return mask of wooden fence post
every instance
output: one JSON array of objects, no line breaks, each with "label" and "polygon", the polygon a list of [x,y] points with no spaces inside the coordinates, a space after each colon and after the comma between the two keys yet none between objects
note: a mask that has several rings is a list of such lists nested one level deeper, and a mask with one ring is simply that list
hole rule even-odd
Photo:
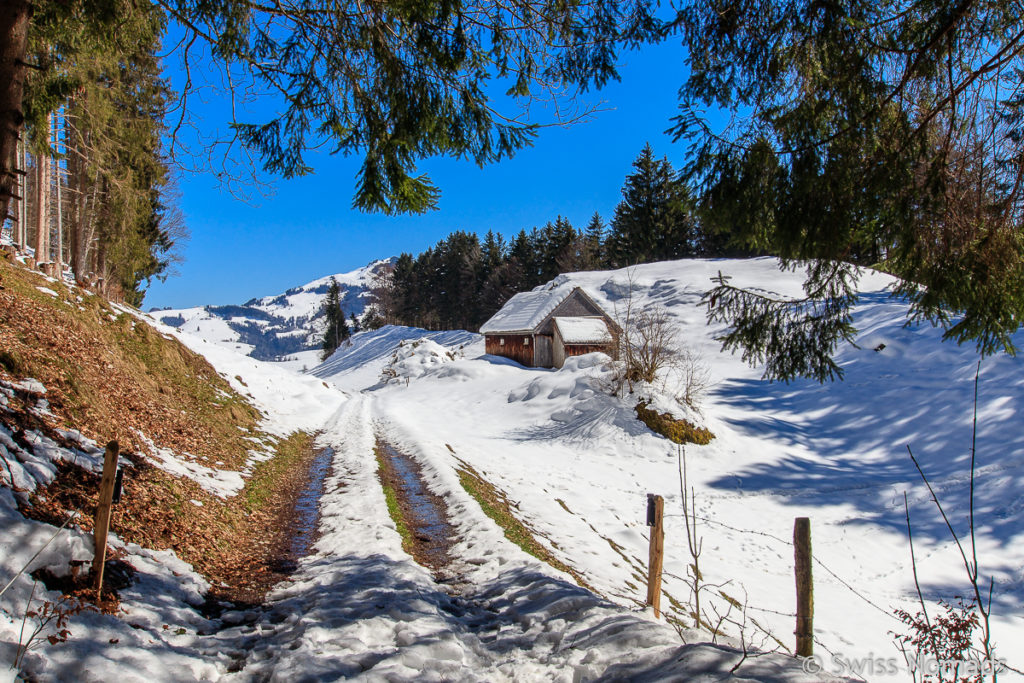
[{"label": "wooden fence post", "polygon": [[651,527],[650,532],[649,566],[647,604],[653,607],[655,617],[660,619],[660,606],[664,545],[663,515],[664,507],[664,499],[661,495],[648,494],[648,515],[647,524]]},{"label": "wooden fence post", "polygon": [[795,575],[797,594],[796,627],[796,656],[809,657],[813,655],[813,595],[812,556],[810,532],[810,520],[806,517],[795,518],[794,529]]},{"label": "wooden fence post", "polygon": [[100,485],[99,496],[94,519],[94,553],[93,568],[95,575],[95,586],[97,593],[97,600],[101,599],[101,593],[104,571],[106,545],[110,522],[112,501],[115,486],[119,449],[117,440],[108,443],[105,451],[103,472]]}]

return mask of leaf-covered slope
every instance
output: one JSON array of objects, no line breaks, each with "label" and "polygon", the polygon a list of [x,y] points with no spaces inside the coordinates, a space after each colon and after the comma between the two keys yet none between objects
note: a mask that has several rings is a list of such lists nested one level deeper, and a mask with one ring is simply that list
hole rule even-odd
[{"label": "leaf-covered slope", "polygon": [[[101,446],[112,439],[119,440],[125,472],[125,494],[112,521],[112,531],[124,541],[155,549],[171,549],[210,579],[219,595],[258,600],[262,591],[282,577],[273,569],[282,549],[274,530],[284,528],[291,513],[287,502],[301,486],[312,453],[309,434],[297,432],[287,437],[265,431],[261,412],[203,357],[144,320],[141,314],[0,259],[0,383],[31,389],[8,392],[0,410],[0,455],[35,478],[29,487],[20,478],[15,489],[22,515],[59,526],[73,511],[80,513],[73,526],[90,531],[99,478],[97,472],[74,454],[81,437]],[[57,459],[55,478],[33,464],[50,449],[68,449],[69,456]],[[224,492],[205,484],[196,472],[216,482],[222,479],[238,485]],[[0,475],[2,486],[15,483]],[[242,378],[232,380],[246,392]]]}]

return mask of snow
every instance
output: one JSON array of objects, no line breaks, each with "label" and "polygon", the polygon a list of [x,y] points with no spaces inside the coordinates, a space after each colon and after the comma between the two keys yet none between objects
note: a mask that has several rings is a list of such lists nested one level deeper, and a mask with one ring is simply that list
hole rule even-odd
[{"label": "snow", "polygon": [[[354,271],[323,277],[281,294],[256,298],[236,306],[208,306],[179,309],[152,310],[149,315],[164,323],[234,351],[268,360],[279,360],[281,356],[291,357],[306,353],[318,345],[318,336],[322,336],[322,321],[321,310],[331,277],[341,285],[342,307],[346,314],[363,314],[376,273],[389,266],[393,259],[377,260]],[[302,363],[289,362],[289,367],[314,366],[304,358]]]},{"label": "snow", "polygon": [[[964,574],[953,544],[906,452],[913,448],[964,534],[974,377],[977,359],[973,349],[941,342],[941,332],[926,326],[905,326],[906,305],[889,298],[890,277],[866,270],[861,279],[863,296],[855,316],[858,348],[845,347],[837,358],[848,374],[845,382],[823,385],[805,381],[771,385],[733,355],[722,354],[698,302],[720,270],[740,286],[754,286],[785,296],[802,296],[801,273],[781,273],[773,259],[668,262],[621,271],[564,275],[541,293],[553,300],[581,285],[609,312],[656,304],[666,305],[686,344],[709,364],[712,386],[701,407],[701,419],[717,436],[709,446],[687,446],[688,475],[696,491],[700,531],[706,542],[701,568],[708,581],[747,607],[747,634],[769,632],[790,646],[793,623],[792,525],[795,517],[811,516],[815,552],[816,636],[820,653],[840,653],[847,658],[896,655],[890,631],[907,632],[891,613],[896,608],[918,611],[909,558],[902,493],[909,493],[921,584],[930,603],[966,593]],[[610,397],[607,361],[599,354],[570,359],[562,370],[526,369],[470,346],[466,356],[407,385],[375,390],[375,406],[390,431],[419,436],[413,454],[438,474],[453,469],[449,447],[508,494],[528,522],[605,597],[627,607],[643,599],[638,577],[646,564],[647,545],[643,509],[647,492],[664,494],[668,511],[665,591],[685,603],[688,558],[680,508],[677,447],[650,432],[632,415],[632,402]],[[994,638],[1009,656],[1014,642],[1024,642],[1021,501],[1024,496],[1024,444],[1011,407],[1024,399],[1024,379],[1018,359],[997,355],[982,362],[979,403],[978,544],[983,573],[995,578]],[[316,372],[353,391],[367,386],[322,367]],[[729,605],[717,592],[704,601],[721,612]]]},{"label": "snow", "polygon": [[452,351],[428,338],[422,338],[414,341],[401,341],[383,370],[381,377],[382,383],[405,383],[435,371],[445,364],[455,360],[461,356],[461,352]]},{"label": "snow", "polygon": [[375,273],[382,267],[391,263],[392,259],[375,260],[364,267],[348,272],[325,276],[293,289],[282,295],[262,297],[254,300],[251,303],[275,315],[285,318],[311,318],[320,310],[324,299],[324,293],[332,278],[340,285],[360,289],[367,289],[372,282]]},{"label": "snow", "polygon": [[564,342],[568,344],[598,344],[611,342],[612,338],[604,319],[593,317],[555,317],[554,322]]},{"label": "snow", "polygon": [[219,470],[205,466],[178,455],[174,451],[157,446],[150,440],[140,434],[140,438],[145,442],[149,449],[148,460],[164,471],[174,476],[188,478],[198,483],[201,488],[209,493],[224,498],[234,496],[244,488],[245,482],[242,472],[229,470]]},{"label": "snow", "polygon": [[[855,319],[858,345],[839,351],[846,382],[770,384],[737,357],[722,352],[698,302],[717,272],[783,296],[802,296],[800,273],[781,273],[773,259],[665,262],[627,270],[563,275],[538,292],[558,301],[579,285],[612,314],[629,308],[664,305],[691,353],[704,358],[712,383],[698,409],[680,404],[671,380],[616,396],[611,359],[598,353],[569,358],[561,370],[530,368],[485,353],[480,335],[389,327],[359,334],[308,375],[258,361],[191,334],[157,325],[202,354],[265,414],[265,428],[280,434],[302,427],[322,430],[317,442],[335,453],[320,505],[320,536],[312,552],[261,608],[229,612],[213,623],[195,613],[205,582],[169,552],[123,547],[141,579],[122,595],[125,615],[86,615],[73,622],[71,640],[30,653],[27,669],[37,680],[112,678],[127,680],[333,680],[352,676],[376,680],[815,680],[775,642],[792,648],[794,619],[792,527],[794,517],[810,516],[815,557],[815,643],[827,672],[840,673],[834,661],[897,657],[891,632],[904,630],[891,610],[918,611],[909,558],[902,494],[909,498],[920,581],[929,605],[965,592],[964,567],[905,449],[917,454],[958,531],[965,529],[976,354],[945,342],[934,328],[904,325],[906,305],[888,298],[889,277],[865,271]],[[1015,408],[1024,398],[1024,373],[1016,357],[985,358],[979,375],[976,494],[978,556],[983,577],[993,576],[993,639],[1018,668],[1014,643],[1024,642],[1024,440]],[[380,435],[420,463],[426,485],[445,501],[457,532],[452,584],[440,584],[403,551],[376,476],[373,446]],[[717,435],[710,445],[685,447],[688,480],[696,499],[705,616],[723,615],[724,636],[693,630],[686,576],[689,563],[680,492],[681,449],[649,431],[632,412],[639,398],[703,423]],[[595,594],[511,544],[460,484],[459,469],[468,465],[506,494],[515,512],[549,551],[583,575]],[[661,493],[667,504],[663,610],[684,624],[678,631],[643,608],[648,539],[644,513],[647,493]],[[0,490],[0,580],[12,576],[55,530],[20,517],[7,487]],[[0,600],[0,657],[10,657],[32,581],[22,576]],[[66,530],[36,562],[61,567],[88,550],[88,536]],[[18,460],[18,477],[35,477],[22,460],[36,459],[41,477],[59,454],[42,446]],[[19,449],[10,436],[0,433],[0,446]],[[387,368],[395,381],[380,381]]]},{"label": "snow", "polygon": [[507,333],[525,333],[532,332],[544,319],[552,311],[568,296],[570,290],[539,288],[533,291],[519,293],[510,298],[506,304],[486,322],[480,328],[481,334]]},{"label": "snow", "polygon": [[[402,551],[400,538],[391,523],[373,459],[375,398],[361,395],[344,405],[321,438],[336,449],[335,465],[321,503],[321,536],[314,555],[304,560],[298,572],[271,596],[264,619],[223,631],[217,637],[246,652],[241,677],[246,680],[332,680],[370,675],[373,680],[572,681],[645,673],[664,680],[697,674],[693,680],[722,680],[723,666],[737,663],[743,656],[729,645],[681,644],[678,633],[644,614],[622,610],[580,588],[565,577],[510,545],[448,473],[436,472],[433,482],[448,498],[463,536],[454,552],[462,559],[465,587],[459,596],[450,595]],[[785,657],[775,656],[757,660],[738,680],[820,680],[804,674]]]},{"label": "snow", "polygon": [[482,336],[461,330],[432,332],[423,329],[388,325],[375,330],[357,333],[334,352],[331,357],[309,372],[313,376],[340,382],[353,391],[360,391],[378,385],[383,371],[402,341],[427,340],[456,351],[475,345],[482,351]]}]

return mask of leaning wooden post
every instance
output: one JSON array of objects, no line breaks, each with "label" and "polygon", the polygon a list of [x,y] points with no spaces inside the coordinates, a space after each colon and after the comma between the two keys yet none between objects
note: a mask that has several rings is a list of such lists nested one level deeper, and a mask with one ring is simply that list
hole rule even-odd
[{"label": "leaning wooden post", "polygon": [[650,532],[649,566],[647,604],[653,607],[655,617],[660,619],[660,606],[664,545],[663,515],[664,505],[664,499],[661,495],[648,494],[648,515],[647,524],[651,527]]},{"label": "leaning wooden post", "polygon": [[813,655],[813,598],[812,555],[810,533],[810,520],[806,517],[795,518],[794,528],[795,574],[797,597],[796,626],[796,656],[809,657]]},{"label": "leaning wooden post", "polygon": [[115,440],[108,443],[106,447],[103,471],[100,485],[99,496],[94,519],[94,553],[93,568],[95,575],[95,586],[97,593],[97,600],[100,600],[104,571],[106,545],[110,522],[112,501],[114,492],[119,451],[119,443]]}]

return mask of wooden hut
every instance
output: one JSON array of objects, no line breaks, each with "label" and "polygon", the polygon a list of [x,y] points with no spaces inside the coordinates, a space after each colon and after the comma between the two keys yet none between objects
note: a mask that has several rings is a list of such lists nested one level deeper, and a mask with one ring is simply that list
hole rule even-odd
[{"label": "wooden hut", "polygon": [[560,289],[525,292],[514,295],[479,331],[485,336],[486,353],[510,358],[527,367],[562,367],[566,358],[595,351],[613,353],[615,341],[620,329],[611,317],[588,295],[580,288],[570,290]]}]

